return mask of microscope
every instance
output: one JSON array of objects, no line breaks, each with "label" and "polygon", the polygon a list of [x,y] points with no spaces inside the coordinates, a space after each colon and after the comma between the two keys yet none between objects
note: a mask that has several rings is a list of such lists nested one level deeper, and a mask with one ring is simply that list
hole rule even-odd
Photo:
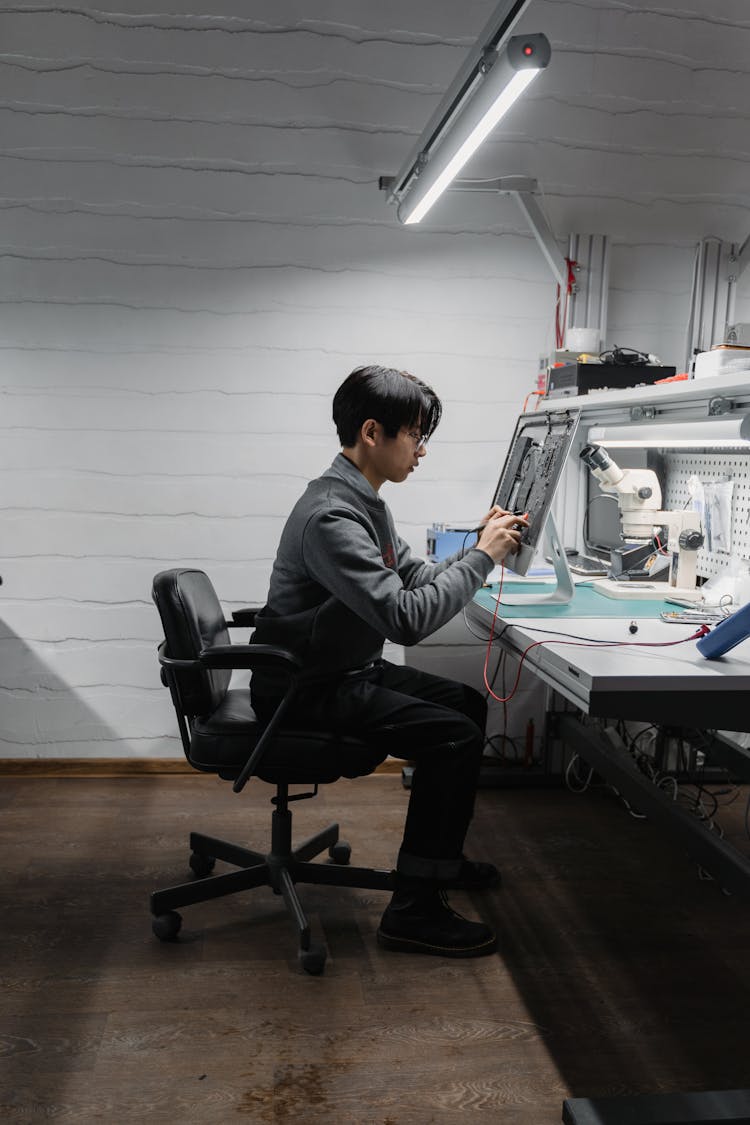
[{"label": "microscope", "polygon": [[[662,493],[656,474],[650,469],[621,469],[602,446],[588,444],[580,452],[580,457],[600,484],[602,491],[614,495],[618,502],[623,538],[642,546],[623,552],[635,561],[642,561],[654,552],[652,545],[655,536],[662,527],[666,526],[668,532],[667,549],[670,559],[668,585],[672,589],[695,593],[697,552],[704,542],[699,514],[688,509],[677,511],[662,510]],[[611,577],[618,577],[615,564],[611,572]],[[616,552],[612,552],[614,564]]]}]

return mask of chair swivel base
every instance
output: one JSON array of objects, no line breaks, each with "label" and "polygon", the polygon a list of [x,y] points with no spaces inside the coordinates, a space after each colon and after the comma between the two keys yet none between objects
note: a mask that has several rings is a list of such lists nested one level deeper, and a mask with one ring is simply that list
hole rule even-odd
[{"label": "chair swivel base", "polygon": [[[300,960],[304,970],[316,976],[323,971],[326,958],[326,946],[312,942],[310,928],[297,894],[295,884],[300,883],[383,890],[393,890],[394,872],[349,866],[350,846],[339,838],[339,826],[334,823],[293,849],[290,845],[291,815],[277,810],[273,815],[273,842],[271,852],[266,855],[222,840],[196,833],[190,835],[191,858],[190,865],[198,879],[151,893],[152,930],[161,941],[176,939],[183,921],[176,908],[206,901],[260,886],[268,886],[282,896],[298,931]],[[211,875],[216,858],[240,868],[233,872]],[[309,862],[327,849],[331,862],[323,864]]]}]

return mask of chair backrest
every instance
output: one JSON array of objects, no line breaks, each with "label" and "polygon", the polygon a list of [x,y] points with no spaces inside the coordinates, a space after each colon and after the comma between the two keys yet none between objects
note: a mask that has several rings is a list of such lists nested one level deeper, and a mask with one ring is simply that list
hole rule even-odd
[{"label": "chair backrest", "polygon": [[[160,615],[167,645],[167,655],[173,659],[195,660],[202,649],[218,644],[230,644],[230,637],[224,614],[213,586],[205,572],[196,569],[176,568],[158,573],[153,580],[152,596]],[[176,677],[185,714],[192,716],[208,715],[214,711],[226,693],[231,677],[231,671],[224,669],[175,669]]]}]

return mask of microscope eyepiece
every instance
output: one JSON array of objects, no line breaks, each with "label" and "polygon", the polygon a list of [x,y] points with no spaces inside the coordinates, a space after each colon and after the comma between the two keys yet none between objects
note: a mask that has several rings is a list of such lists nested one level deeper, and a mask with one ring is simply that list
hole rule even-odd
[{"label": "microscope eyepiece", "polygon": [[605,449],[599,445],[589,444],[582,449],[579,456],[590,470],[605,470],[609,468],[612,463]]}]

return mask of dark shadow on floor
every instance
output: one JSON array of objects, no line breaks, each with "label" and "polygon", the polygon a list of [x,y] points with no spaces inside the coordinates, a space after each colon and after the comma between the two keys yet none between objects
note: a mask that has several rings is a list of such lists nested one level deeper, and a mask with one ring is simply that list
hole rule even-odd
[{"label": "dark shadow on floor", "polygon": [[[632,817],[609,789],[577,795],[566,791],[496,791],[480,793],[472,835],[483,856],[498,861],[504,872],[504,887],[478,907],[490,915],[501,936],[501,954],[573,1097],[738,1088],[750,1083],[745,1028],[750,997],[750,912],[745,902],[724,895],[716,883],[700,878],[698,868],[660,828]],[[750,850],[742,822],[747,791],[717,818],[742,849]]]}]

